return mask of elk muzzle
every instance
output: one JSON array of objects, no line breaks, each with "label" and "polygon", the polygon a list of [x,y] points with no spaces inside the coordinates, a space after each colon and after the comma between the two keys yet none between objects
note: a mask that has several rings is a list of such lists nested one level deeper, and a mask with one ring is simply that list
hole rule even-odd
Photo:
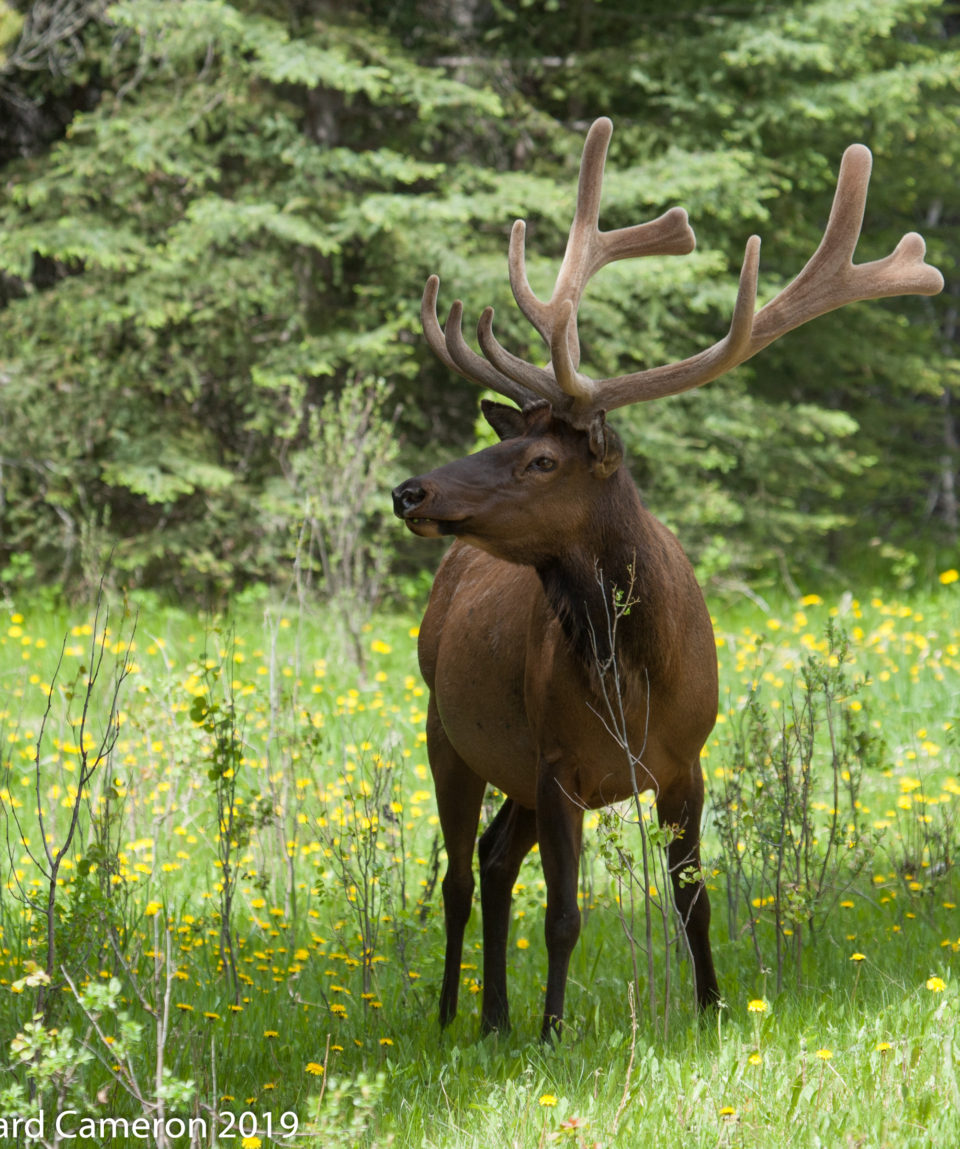
[{"label": "elk muzzle", "polygon": [[400,518],[413,533],[423,537],[437,537],[452,532],[448,522],[417,513],[427,500],[427,493],[418,478],[413,478],[404,482],[393,490],[392,495],[395,515]]}]

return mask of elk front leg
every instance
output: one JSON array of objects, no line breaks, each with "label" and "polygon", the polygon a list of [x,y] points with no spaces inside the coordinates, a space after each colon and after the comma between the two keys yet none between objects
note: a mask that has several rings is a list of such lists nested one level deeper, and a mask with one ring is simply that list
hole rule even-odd
[{"label": "elk front leg", "polygon": [[541,1040],[545,1042],[561,1035],[566,983],[570,958],[579,936],[581,923],[578,899],[579,866],[582,837],[583,809],[568,796],[574,789],[564,784],[564,778],[558,770],[542,762],[538,780],[536,821],[547,894],[545,937],[548,959],[548,972]]},{"label": "elk front leg", "polygon": [[536,813],[507,798],[489,826],[481,836],[479,847],[481,899],[483,923],[484,967],[482,1027],[485,1032],[509,1029],[506,950],[513,888],[523,860],[537,840]]},{"label": "elk front leg", "polygon": [[447,1026],[456,1015],[461,975],[462,952],[465,929],[470,916],[474,886],[473,855],[485,784],[463,761],[450,744],[431,698],[427,718],[427,748],[435,787],[440,824],[448,860],[447,869],[442,884],[446,939],[444,971],[439,1003],[440,1026]]},{"label": "elk front leg", "polygon": [[677,784],[657,798],[657,808],[660,825],[674,828],[675,832],[668,846],[668,865],[673,886],[675,902],[687,939],[693,963],[696,996],[699,1009],[703,1011],[721,1000],[713,962],[709,933],[711,912],[708,894],[703,881],[691,876],[700,873],[700,825],[704,792],[702,772],[699,761],[694,763],[685,785]]}]

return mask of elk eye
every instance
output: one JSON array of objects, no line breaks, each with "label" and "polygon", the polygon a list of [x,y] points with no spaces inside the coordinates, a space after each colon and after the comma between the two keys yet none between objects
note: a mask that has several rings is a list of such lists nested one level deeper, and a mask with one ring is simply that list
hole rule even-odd
[{"label": "elk eye", "polygon": [[529,464],[528,469],[543,472],[549,472],[555,469],[557,465],[556,460],[549,456],[541,456],[536,458]]}]

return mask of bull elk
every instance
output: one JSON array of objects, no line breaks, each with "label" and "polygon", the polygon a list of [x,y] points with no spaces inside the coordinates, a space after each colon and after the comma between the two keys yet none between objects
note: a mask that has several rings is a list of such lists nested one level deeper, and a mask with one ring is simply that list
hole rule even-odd
[{"label": "bull elk", "polygon": [[[560,1033],[569,961],[580,931],[578,876],[584,813],[653,789],[659,822],[670,829],[667,859],[678,915],[689,945],[699,1009],[720,1000],[709,940],[710,906],[700,871],[699,844],[704,787],[699,755],[718,715],[717,659],[711,620],[690,564],[674,535],[647,511],[623,461],[622,442],[605,420],[609,410],[686,391],[713,380],[809,319],[854,301],[906,294],[936,294],[944,284],[939,272],[924,262],[924,241],[910,232],[885,259],[855,266],[851,261],[862,223],[871,163],[869,149],[853,144],[843,155],[833,206],[820,246],[796,279],[756,312],[759,237],[748,240],[730,330],[717,344],[680,362],[596,381],[579,371],[578,306],[588,280],[609,262],[649,254],[688,254],[696,243],[684,210],[676,207],[650,222],[605,232],[598,229],[602,177],[613,124],[603,117],[591,125],[583,151],[574,221],[551,299],[544,303],[529,287],[524,266],[524,221],[515,222],[509,244],[509,279],[518,307],[550,347],[550,365],[541,368],[513,356],[493,336],[493,309],[486,308],[477,327],[482,356],[470,349],[461,332],[462,304],[455,301],[443,330],[437,317],[438,277],[428,278],[421,317],[429,346],[450,370],[517,403],[517,407],[483,400],[482,410],[501,442],[405,482],[393,491],[395,512],[416,536],[455,538],[439,568],[420,631],[418,660],[430,694],[427,721],[428,750],[448,863],[442,887],[446,932],[445,964],[439,1003],[440,1022],[447,1025],[456,1014],[463,942],[474,890],[472,859],[485,787],[494,785],[506,798],[479,840],[479,863],[484,955],[482,1018],[484,1031],[509,1026],[506,949],[512,892],[523,858],[538,841],[547,895],[545,929],[548,969],[541,1037]],[[610,639],[611,603],[629,587],[632,607],[619,618],[615,650]],[[610,674],[615,671],[622,728],[610,722]]]}]

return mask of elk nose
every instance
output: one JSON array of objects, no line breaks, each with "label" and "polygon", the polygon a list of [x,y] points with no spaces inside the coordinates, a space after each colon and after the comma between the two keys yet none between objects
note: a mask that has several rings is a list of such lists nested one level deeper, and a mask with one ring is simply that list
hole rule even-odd
[{"label": "elk nose", "polygon": [[416,480],[409,480],[395,488],[392,494],[393,498],[394,511],[397,516],[402,518],[409,512],[422,503],[427,494]]}]

